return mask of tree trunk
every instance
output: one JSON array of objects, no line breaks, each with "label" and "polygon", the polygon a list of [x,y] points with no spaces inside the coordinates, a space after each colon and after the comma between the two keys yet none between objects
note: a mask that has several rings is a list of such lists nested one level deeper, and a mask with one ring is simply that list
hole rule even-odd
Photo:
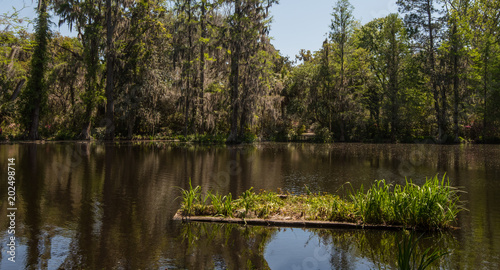
[{"label": "tree trunk", "polygon": [[236,25],[231,35],[232,42],[231,63],[230,86],[231,84],[231,107],[232,107],[230,124],[231,124],[229,137],[227,141],[230,143],[238,142],[238,128],[239,106],[239,69],[240,51],[241,49],[240,44],[241,28],[240,30],[241,10],[241,0],[235,0],[235,9]]},{"label": "tree trunk", "polygon": [[18,96],[21,91],[22,87],[23,87],[25,82],[26,82],[26,79],[21,79],[18,83],[10,99],[10,102],[14,101]]},{"label": "tree trunk", "polygon": [[454,112],[453,116],[454,124],[454,142],[459,142],[459,137],[458,116],[459,94],[459,83],[458,66],[459,60],[458,51],[457,28],[456,23],[457,22],[453,21],[452,33],[453,41],[452,54],[453,52],[453,80],[454,102]]},{"label": "tree trunk", "polygon": [[200,78],[199,85],[200,83],[199,96],[199,103],[198,108],[200,115],[201,119],[200,128],[200,133],[205,133],[205,123],[204,100],[204,92],[205,70],[205,48],[206,28],[205,24],[206,16],[206,6],[205,0],[203,0],[201,5],[201,9],[200,28],[202,40],[203,40],[200,46]]},{"label": "tree trunk", "polygon": [[93,107],[92,104],[87,104],[86,110],[85,113],[85,118],[84,122],[82,126],[82,130],[80,135],[80,139],[85,140],[90,140],[90,137],[91,121]]},{"label": "tree trunk", "polygon": [[28,138],[30,140],[35,140],[39,139],[38,127],[39,127],[40,108],[40,104],[38,102],[34,107],[33,109],[32,120],[30,127]]},{"label": "tree trunk", "polygon": [[189,94],[190,89],[189,78],[186,81],[186,88],[184,112],[184,118],[185,116],[184,125],[184,136],[186,136],[188,135],[189,117],[189,107],[191,98]]},{"label": "tree trunk", "polygon": [[340,122],[340,141],[343,142],[345,141],[345,123],[343,117],[341,117]]},{"label": "tree trunk", "polygon": [[105,92],[107,101],[106,104],[106,123],[105,140],[114,140],[114,97],[113,93],[114,83],[114,65],[113,36],[114,28],[112,24],[112,11],[111,0],[106,0],[106,13],[107,35],[107,39],[106,70],[106,88]]},{"label": "tree trunk", "polygon": [[428,31],[429,37],[429,52],[428,50],[429,58],[430,72],[434,101],[435,108],[437,120],[438,130],[438,141],[441,142],[443,135],[443,131],[441,115],[440,101],[439,96],[439,92],[437,88],[437,82],[435,68],[434,45],[434,39],[432,23],[432,15],[431,11],[432,5],[432,1],[428,1],[427,14]]},{"label": "tree trunk", "polygon": [[488,84],[489,64],[489,55],[490,51],[489,42],[486,46],[484,54],[484,60],[483,81],[483,85],[484,105],[484,111],[482,136],[483,142],[486,138],[487,134],[488,121],[487,120],[487,106]]},{"label": "tree trunk", "polygon": [[398,70],[397,57],[396,34],[393,28],[391,30],[391,49],[389,63],[388,67],[389,73],[389,88],[391,104],[391,142],[394,143],[397,141],[398,125],[397,115],[398,107],[398,99],[397,97],[398,87],[397,68]]}]

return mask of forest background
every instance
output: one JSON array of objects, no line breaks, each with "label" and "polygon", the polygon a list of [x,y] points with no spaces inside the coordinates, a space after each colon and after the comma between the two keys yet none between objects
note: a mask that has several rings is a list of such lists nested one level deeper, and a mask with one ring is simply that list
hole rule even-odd
[{"label": "forest background", "polygon": [[[280,4],[273,0],[39,0],[33,34],[28,31],[15,11],[0,15],[0,136],[1,140],[68,139],[174,139],[210,142],[236,142],[262,140],[286,141],[299,140],[304,133],[314,132],[316,141],[411,142],[430,140],[440,143],[474,142],[500,142],[500,0],[397,0],[398,13],[374,19],[363,25],[353,17],[353,6],[346,0],[332,1],[330,30],[319,51],[300,50],[293,59],[283,55],[273,46],[269,32],[272,6]],[[78,34],[74,37],[62,36],[53,30],[54,24],[67,24]],[[62,21],[51,22],[49,11],[58,16]]]}]

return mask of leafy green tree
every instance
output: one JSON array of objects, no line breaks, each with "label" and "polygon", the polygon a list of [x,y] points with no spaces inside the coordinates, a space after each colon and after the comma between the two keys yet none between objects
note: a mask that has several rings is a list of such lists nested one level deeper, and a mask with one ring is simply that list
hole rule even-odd
[{"label": "leafy green tree", "polygon": [[[274,4],[279,2],[276,0],[233,0],[235,1],[228,1],[234,5],[233,11],[228,18],[227,28],[229,28],[229,35],[228,42],[230,53],[230,72],[229,79],[231,103],[230,133],[227,142],[236,142],[240,141],[253,110],[250,106],[252,104],[251,99],[256,96],[248,92],[250,89],[248,83],[258,84],[258,77],[254,76],[245,78],[242,66],[252,66],[248,61],[259,53],[259,47],[263,46],[263,41],[268,34],[269,12],[269,8]],[[248,86],[242,91],[242,86],[246,84]],[[257,92],[257,97],[261,94]],[[250,69],[245,71],[252,71]]]},{"label": "leafy green tree", "polygon": [[81,130],[81,120],[84,115],[84,108],[81,104],[79,97],[85,93],[85,66],[82,57],[84,49],[82,43],[78,38],[62,36],[57,33],[52,36],[49,46],[49,58],[47,68],[48,104],[48,110],[44,117],[41,119],[44,124],[41,128],[41,136],[48,137],[54,136],[58,139],[75,139]]},{"label": "leafy green tree", "polygon": [[425,60],[425,72],[429,78],[431,91],[433,95],[438,129],[438,140],[442,141],[446,134],[446,95],[444,86],[439,89],[439,76],[437,66],[436,54],[440,38],[441,22],[441,11],[438,7],[437,1],[431,0],[398,0],[399,12],[405,14],[405,22],[409,30],[410,35],[415,41],[414,46],[420,44]]},{"label": "leafy green tree", "polygon": [[[371,55],[371,59],[370,63],[371,69],[374,73],[382,94],[387,100],[384,112],[388,117],[390,124],[391,141],[395,142],[399,135],[399,131],[401,127],[400,110],[402,103],[402,82],[404,74],[404,62],[408,56],[408,38],[402,21],[397,14],[391,14],[386,17],[381,19],[376,19],[363,26],[361,36],[361,45],[370,51]],[[375,104],[371,106],[377,107],[380,101],[376,92],[370,96]]]},{"label": "leafy green tree", "polygon": [[337,92],[336,95],[340,104],[339,114],[340,114],[339,120],[340,132],[340,141],[345,141],[345,112],[344,114],[345,107],[342,101],[346,96],[347,81],[346,74],[346,60],[352,55],[353,47],[353,43],[352,36],[354,32],[354,28],[355,22],[352,13],[354,9],[348,0],[339,0],[334,7],[332,15],[333,16],[330,27],[330,38],[335,47],[335,59],[338,59],[336,64],[340,67],[340,77],[335,87]]},{"label": "leafy green tree", "polygon": [[164,16],[165,10],[162,6],[153,1],[140,1],[129,9],[129,24],[119,29],[125,33],[116,42],[117,49],[115,52],[117,56],[115,60],[116,86],[115,120],[116,132],[120,134],[127,134],[127,138],[131,139],[135,131],[145,126],[149,133],[154,135],[161,121],[161,113],[159,108],[169,82],[168,73],[172,71],[168,67],[171,63],[169,58],[164,56],[171,47],[171,37],[165,25],[160,19]]},{"label": "leafy green tree", "polygon": [[448,29],[446,33],[445,39],[440,49],[445,56],[449,67],[447,71],[448,84],[452,86],[453,90],[453,127],[454,141],[458,143],[460,134],[459,129],[459,121],[460,107],[463,102],[464,89],[469,85],[469,80],[466,75],[468,69],[470,72],[470,65],[467,63],[470,58],[470,53],[466,46],[472,44],[468,42],[468,37],[471,29],[470,29],[472,18],[473,1],[467,0],[445,0],[445,4]]},{"label": "leafy green tree", "polygon": [[40,139],[39,130],[39,122],[45,111],[47,103],[46,69],[48,61],[48,57],[47,52],[50,35],[49,26],[49,15],[47,11],[48,1],[46,0],[40,0],[38,8],[38,16],[35,27],[35,43],[33,55],[31,61],[31,69],[26,89],[21,94],[22,103],[21,103],[22,125],[26,128],[27,138],[30,140],[35,140]]},{"label": "leafy green tree", "polygon": [[476,18],[476,24],[475,28],[479,29],[473,43],[480,53],[475,56],[475,64],[479,74],[481,94],[483,100],[482,109],[478,109],[478,114],[482,116],[482,135],[484,141],[489,137],[499,136],[499,130],[495,127],[500,123],[498,102],[500,97],[500,91],[498,90],[500,85],[500,41],[498,33],[500,29],[499,23],[500,19],[499,15],[500,5],[497,1],[491,1],[481,0],[476,2],[475,14]]},{"label": "leafy green tree", "polygon": [[82,126],[79,138],[86,140],[90,139],[92,122],[94,121],[96,106],[104,101],[101,79],[102,77],[102,67],[100,59],[102,56],[100,48],[102,47],[101,37],[103,33],[104,17],[102,10],[103,3],[99,0],[78,0],[62,1],[56,0],[54,5],[56,13],[61,17],[60,25],[64,22],[68,23],[71,29],[75,28],[82,43],[84,49],[81,56],[83,60],[85,68],[85,92],[81,94],[81,98],[85,107],[85,113],[81,120]]},{"label": "leafy green tree", "polygon": [[19,95],[26,84],[31,55],[31,48],[32,36],[27,33],[25,28],[18,24],[23,20],[19,18],[16,10],[11,14],[4,14],[0,15],[0,25],[6,27],[0,31],[0,38],[2,46],[0,46],[0,125],[12,124],[16,122],[17,114],[17,109],[16,105]]}]

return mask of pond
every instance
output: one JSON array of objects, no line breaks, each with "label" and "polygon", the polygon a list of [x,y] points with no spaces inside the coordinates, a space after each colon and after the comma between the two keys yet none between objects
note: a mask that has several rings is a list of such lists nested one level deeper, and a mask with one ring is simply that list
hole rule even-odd
[{"label": "pond", "polygon": [[[461,229],[453,232],[423,233],[418,246],[421,251],[429,247],[444,249],[449,252],[436,266],[447,269],[500,269],[500,151],[499,145],[370,144],[332,144],[266,143],[232,146],[205,146],[163,142],[133,143],[98,143],[74,142],[69,143],[25,143],[0,145],[0,209],[1,269],[290,269],[357,269],[390,268],[395,266],[398,242],[402,239],[404,232],[335,229],[329,230],[189,223],[185,224],[171,220],[180,205],[180,188],[187,188],[189,179],[204,190],[236,195],[249,188],[288,192],[298,194],[305,192],[305,184],[314,192],[345,194],[349,189],[369,186],[376,179],[385,179],[390,183],[404,184],[406,175],[419,185],[428,177],[446,174],[453,186],[461,187],[461,197],[468,211],[461,212],[457,224]],[[9,158],[15,158],[16,211],[15,215],[16,263],[9,261],[9,231],[8,168]]]}]

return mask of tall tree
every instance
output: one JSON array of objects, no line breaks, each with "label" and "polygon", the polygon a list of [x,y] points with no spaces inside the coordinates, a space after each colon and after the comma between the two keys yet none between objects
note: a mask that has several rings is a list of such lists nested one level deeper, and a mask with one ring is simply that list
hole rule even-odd
[{"label": "tall tree", "polygon": [[84,49],[81,57],[83,60],[85,68],[85,91],[82,97],[85,108],[85,112],[83,117],[81,131],[79,137],[80,139],[89,140],[91,135],[91,127],[95,112],[96,106],[104,99],[102,95],[102,86],[100,82],[102,77],[102,70],[100,62],[102,45],[101,38],[103,33],[102,28],[104,24],[104,16],[101,10],[104,3],[99,0],[56,0],[55,5],[56,13],[60,16],[61,20],[58,24],[68,23],[71,29],[75,28],[82,43]]},{"label": "tall tree", "polygon": [[440,14],[441,10],[437,9],[437,0],[398,0],[399,12],[405,14],[405,22],[410,30],[410,34],[415,40],[417,44],[421,44],[422,48],[425,52],[426,64],[425,70],[429,77],[431,89],[434,99],[434,104],[438,128],[438,141],[442,141],[446,133],[446,109],[444,105],[446,104],[444,87],[440,93],[438,86],[439,82],[436,64],[436,51],[438,47],[439,36],[438,35],[441,28],[441,18]]},{"label": "tall tree", "polygon": [[482,135],[484,141],[489,137],[498,136],[498,128],[495,132],[495,122],[499,123],[499,112],[498,102],[500,99],[500,80],[498,79],[500,76],[500,39],[499,35],[500,27],[500,3],[497,1],[480,0],[476,2],[477,23],[475,27],[478,29],[474,42],[474,47],[478,48],[479,54],[475,61],[481,78],[480,87],[481,91],[480,95],[483,99],[482,109],[478,110],[482,112]]},{"label": "tall tree", "polygon": [[445,0],[446,14],[448,26],[447,39],[443,43],[443,50],[447,55],[452,69],[448,71],[453,89],[453,127],[454,141],[459,143],[459,106],[463,100],[460,95],[465,82],[464,77],[460,75],[464,70],[467,65],[463,61],[465,55],[464,45],[465,41],[464,36],[471,24],[470,8],[471,8],[472,1],[468,0]]},{"label": "tall tree", "polygon": [[35,140],[40,138],[39,131],[39,122],[47,103],[47,87],[45,79],[46,69],[48,61],[48,57],[47,53],[49,40],[49,17],[47,10],[48,0],[39,0],[38,9],[38,17],[36,21],[35,32],[35,46],[31,62],[31,68],[30,75],[26,89],[22,94],[22,107],[23,123],[26,129],[28,139]]},{"label": "tall tree", "polygon": [[114,46],[114,30],[115,22],[113,18],[117,12],[113,12],[112,5],[112,0],[106,0],[106,86],[105,90],[106,100],[106,129],[105,140],[113,140],[115,136],[114,111]]},{"label": "tall tree", "polygon": [[408,53],[407,42],[407,35],[402,21],[397,14],[391,14],[384,18],[374,20],[363,26],[361,33],[361,45],[366,48],[371,52],[371,68],[375,75],[376,79],[382,90],[383,97],[388,98],[385,115],[387,113],[391,127],[390,133],[392,142],[396,141],[400,131],[400,109],[402,102],[401,83],[403,75],[403,62]]},{"label": "tall tree", "polygon": [[[337,59],[337,64],[340,68],[340,77],[336,86],[337,96],[340,100],[340,104],[344,98],[347,86],[347,83],[345,75],[346,63],[346,58],[350,57],[352,50],[352,35],[354,31],[354,19],[352,14],[353,8],[348,0],[338,0],[333,9],[332,17],[330,28],[330,37],[332,42],[336,48],[336,57],[333,59]],[[339,121],[340,131],[340,140],[345,141],[345,119],[344,115],[345,106],[341,105]]]},{"label": "tall tree", "polygon": [[[240,141],[252,110],[250,107],[252,95],[248,93],[249,90],[248,85],[249,79],[256,83],[258,78],[254,76],[248,77],[250,73],[242,74],[241,72],[244,66],[250,71],[254,71],[248,60],[256,56],[269,33],[269,8],[274,4],[279,2],[276,0],[234,0],[234,8],[232,14],[228,17],[229,37],[230,58],[231,58],[229,81],[231,97],[230,133],[227,142],[236,142]],[[246,89],[241,89],[243,85],[247,86]]]},{"label": "tall tree", "polygon": [[238,130],[239,107],[240,85],[240,70],[239,72],[240,67],[241,49],[242,45],[241,43],[243,31],[243,9],[242,0],[234,0],[234,12],[232,16],[230,26],[231,26],[230,37],[231,63],[231,70],[229,80],[231,92],[231,103],[230,134],[228,138],[228,142],[237,142],[239,133]]},{"label": "tall tree", "polygon": [[177,15],[177,19],[175,27],[176,38],[174,47],[176,50],[177,59],[174,60],[180,62],[180,69],[181,74],[179,83],[182,90],[183,100],[184,128],[184,133],[185,137],[192,130],[193,122],[191,110],[193,109],[196,96],[197,98],[196,91],[197,78],[195,75],[196,69],[195,65],[198,64],[192,59],[195,57],[196,51],[195,41],[198,32],[195,25],[198,23],[198,18],[196,18],[197,4],[195,0],[181,0],[175,2],[175,8]]}]

